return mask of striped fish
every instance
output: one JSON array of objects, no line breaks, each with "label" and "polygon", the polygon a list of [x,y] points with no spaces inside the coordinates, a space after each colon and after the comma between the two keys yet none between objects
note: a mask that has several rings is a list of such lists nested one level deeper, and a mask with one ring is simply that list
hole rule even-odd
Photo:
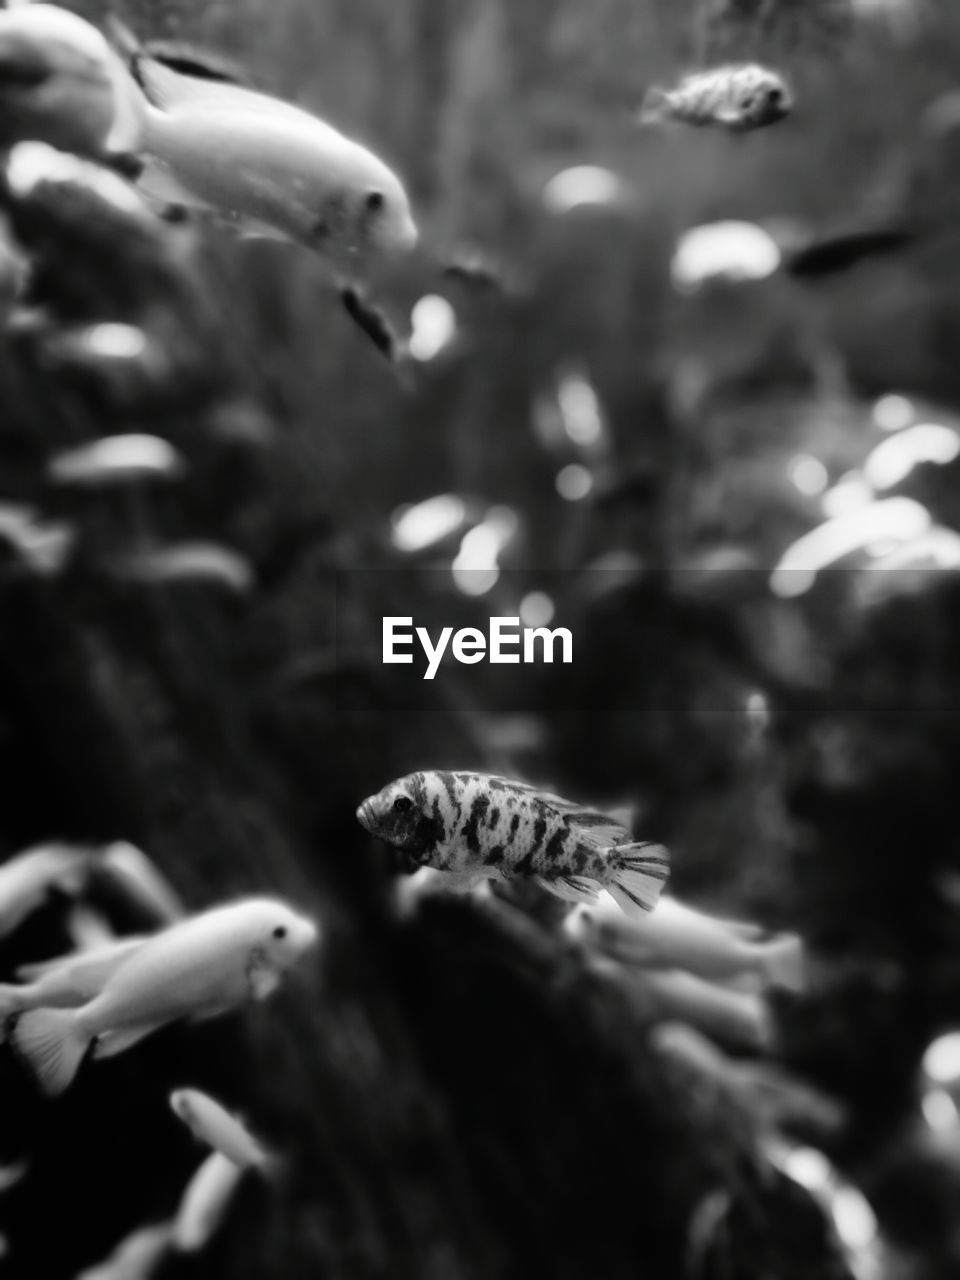
[{"label": "striped fish", "polygon": [[686,76],[674,89],[652,88],[644,100],[639,116],[640,124],[672,122],[700,127],[715,126],[736,132],[743,132],[769,126],[784,119],[793,109],[792,93],[780,75],[757,64],[745,64],[720,67]]},{"label": "striped fish", "polygon": [[430,771],[413,773],[392,783],[360,805],[356,817],[366,830],[413,857],[422,866],[430,866],[459,879],[530,877],[559,897],[576,902],[594,900],[603,886],[626,913],[637,915],[652,910],[668,878],[668,854],[661,845],[634,843],[628,830],[609,816],[511,779],[474,773]]}]

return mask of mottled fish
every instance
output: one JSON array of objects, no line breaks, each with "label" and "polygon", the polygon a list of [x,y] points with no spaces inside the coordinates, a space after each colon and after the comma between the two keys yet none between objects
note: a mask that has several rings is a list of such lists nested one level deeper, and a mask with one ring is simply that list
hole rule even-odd
[{"label": "mottled fish", "polygon": [[639,914],[652,910],[668,877],[668,853],[662,846],[645,842],[635,843],[627,829],[608,816],[520,782],[484,774],[431,771],[413,773],[392,783],[363,802],[357,811],[358,820],[369,831],[419,862],[464,879],[531,877],[557,896],[576,902],[591,901],[604,886],[625,912]]},{"label": "mottled fish", "polygon": [[719,67],[685,76],[672,90],[654,86],[646,96],[639,114],[640,124],[654,124],[672,122],[699,127],[715,126],[735,132],[744,132],[769,126],[786,118],[793,109],[793,98],[789,87],[779,74],[756,64],[744,64]]},{"label": "mottled fish", "polygon": [[264,999],[278,988],[283,975],[318,937],[317,927],[283,903],[267,899],[251,899],[211,910],[172,926],[151,937],[120,966],[93,1000],[75,1009],[42,1008],[20,1014],[10,1034],[10,1042],[35,1075],[45,1094],[57,1095],[67,1089],[91,1044],[102,1037],[118,1037],[126,1046],[168,1023],[199,1015],[214,1015],[251,999]]}]

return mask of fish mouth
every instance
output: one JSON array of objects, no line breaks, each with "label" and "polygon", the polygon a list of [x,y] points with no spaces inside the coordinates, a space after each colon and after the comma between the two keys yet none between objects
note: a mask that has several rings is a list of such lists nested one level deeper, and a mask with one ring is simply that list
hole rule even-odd
[{"label": "fish mouth", "polygon": [[356,817],[361,826],[371,834],[375,834],[375,818],[372,801],[366,798],[356,810]]}]

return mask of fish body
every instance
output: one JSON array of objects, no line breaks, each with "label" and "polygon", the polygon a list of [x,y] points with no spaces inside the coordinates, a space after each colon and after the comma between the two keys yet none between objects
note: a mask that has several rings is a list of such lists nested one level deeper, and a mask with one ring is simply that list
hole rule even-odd
[{"label": "fish body", "polygon": [[735,132],[744,132],[769,126],[783,120],[793,109],[792,93],[783,78],[775,72],[756,64],[743,64],[719,67],[687,76],[673,89],[654,88],[649,91],[641,108],[639,119],[641,124],[673,122],[698,127],[716,126]]},{"label": "fish body", "polygon": [[418,236],[406,192],[396,174],[378,156],[306,110],[215,75],[187,74],[131,47],[132,36],[124,41],[132,72],[144,95],[146,121],[142,153],[147,162],[138,184],[149,197],[187,207],[215,211],[249,233],[297,242],[325,257],[338,276],[351,280],[373,259],[403,255],[415,246]]},{"label": "fish body", "polygon": [[177,1213],[173,1230],[173,1243],[177,1251],[184,1253],[200,1252],[214,1236],[226,1217],[235,1192],[245,1172],[220,1151],[214,1151],[199,1168],[188,1185]]},{"label": "fish body", "polygon": [[484,774],[431,771],[410,774],[363,801],[357,812],[358,821],[369,831],[424,865],[462,877],[477,874],[492,878],[529,877],[560,897],[576,902],[594,899],[602,885],[627,913],[646,913],[656,902],[668,876],[668,855],[661,845],[633,842],[629,831],[609,817],[514,780]]},{"label": "fish body", "polygon": [[168,1222],[149,1225],[134,1231],[102,1262],[81,1272],[76,1280],[148,1280],[159,1271],[161,1265],[171,1250],[174,1224]]},{"label": "fish body", "polygon": [[14,1013],[39,1008],[69,1008],[81,1006],[99,995],[106,983],[147,939],[137,937],[120,940],[77,955],[20,967],[17,975],[28,980],[21,985],[0,985],[0,1018]]},{"label": "fish body", "polygon": [[262,1168],[269,1164],[270,1158],[265,1150],[252,1136],[236,1117],[232,1115],[217,1101],[199,1090],[186,1088],[174,1091],[170,1096],[170,1107],[178,1117],[189,1128],[196,1138],[224,1155],[240,1168],[256,1167]]},{"label": "fish body", "polygon": [[732,991],[689,973],[673,970],[661,972],[645,972],[632,979],[662,1020],[685,1022],[725,1044],[759,1053],[769,1051],[774,1043],[775,1030],[769,1007],[764,999],[757,994]]},{"label": "fish body", "polygon": [[282,903],[266,899],[252,899],[212,910],[174,925],[153,936],[121,965],[94,999],[75,1009],[40,1008],[20,1015],[10,1037],[12,1045],[32,1069],[43,1091],[54,1096],[68,1087],[90,1045],[101,1035],[126,1035],[146,1027],[155,1028],[188,1017],[233,1007],[250,999],[263,999],[276,989],[284,973],[317,938],[317,927]]},{"label": "fish body", "polygon": [[92,852],[66,845],[51,844],[30,849],[9,859],[0,866],[0,938],[10,934],[36,910],[42,906],[53,891],[76,893],[83,889],[90,871]]},{"label": "fish body", "polygon": [[794,935],[762,941],[762,930],[756,926],[721,920],[691,908],[670,897],[662,897],[654,910],[640,921],[628,920],[609,897],[603,894],[596,904],[580,906],[565,920],[565,931],[588,946],[593,946],[621,962],[652,968],[678,968],[720,982],[746,974],[757,974],[769,985],[799,991],[803,986],[803,943]]},{"label": "fish body", "polygon": [[143,99],[125,66],[100,31],[76,14],[54,5],[31,4],[0,11],[0,145],[8,147],[25,140],[42,141],[61,149],[93,157],[136,150],[142,139],[146,115]]},{"label": "fish body", "polygon": [[220,585],[240,595],[247,593],[254,584],[254,570],[246,558],[232,549],[215,543],[184,541],[154,548],[145,547],[105,558],[102,562],[103,569],[112,576],[125,581],[150,584],[205,583]]}]

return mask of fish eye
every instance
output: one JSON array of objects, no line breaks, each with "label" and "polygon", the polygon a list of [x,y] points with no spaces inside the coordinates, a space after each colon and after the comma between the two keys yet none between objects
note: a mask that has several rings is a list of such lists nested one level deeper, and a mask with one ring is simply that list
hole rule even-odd
[{"label": "fish eye", "polygon": [[395,812],[400,813],[408,812],[412,808],[413,804],[412,800],[406,796],[400,796],[394,801],[393,808]]},{"label": "fish eye", "polygon": [[273,937],[279,940],[285,938],[287,935],[287,927],[280,925],[273,929]]},{"label": "fish eye", "polygon": [[368,192],[365,198],[365,209],[370,213],[380,212],[385,207],[386,199],[383,193],[378,190],[373,190]]}]

